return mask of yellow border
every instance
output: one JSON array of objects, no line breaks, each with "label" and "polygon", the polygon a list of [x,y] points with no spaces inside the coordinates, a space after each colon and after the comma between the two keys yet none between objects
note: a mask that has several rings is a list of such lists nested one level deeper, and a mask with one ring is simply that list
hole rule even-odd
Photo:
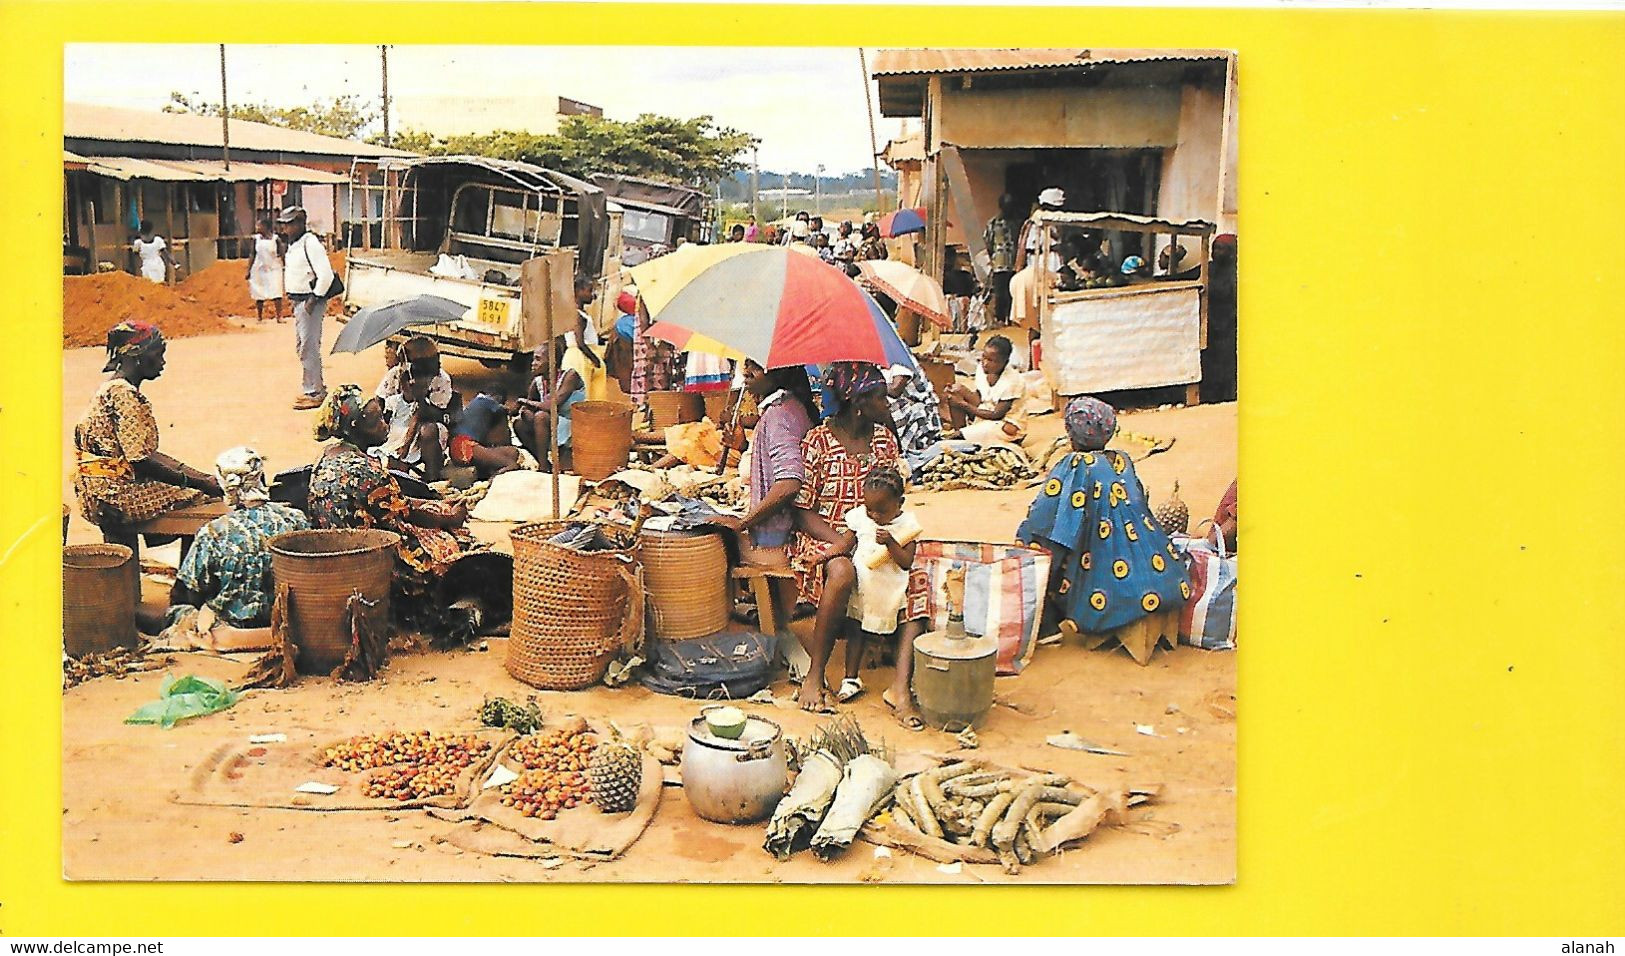
[{"label": "yellow border", "polygon": [[[278,2],[268,18],[231,3],[3,3],[6,58],[0,185],[7,360],[0,372],[6,494],[1,498],[0,759],[8,789],[0,819],[0,928],[3,934],[651,932],[1531,933],[1585,936],[1621,931],[1625,817],[1619,810],[1625,707],[1619,470],[1625,463],[1625,314],[1619,231],[1625,199],[1625,16],[1284,11],[509,5]],[[59,880],[57,613],[60,353],[56,331],[61,45],[64,41],[515,43],[538,42],[762,43],[854,45],[1055,45],[1221,47],[1240,50],[1244,400],[1242,414],[1248,552],[1242,673],[1239,885],[1229,888],[924,888],[80,885]]]}]

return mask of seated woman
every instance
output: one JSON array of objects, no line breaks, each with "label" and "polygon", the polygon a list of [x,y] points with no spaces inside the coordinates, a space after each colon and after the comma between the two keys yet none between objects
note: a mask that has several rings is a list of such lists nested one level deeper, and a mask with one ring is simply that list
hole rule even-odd
[{"label": "seated woman", "polygon": [[368,451],[386,438],[389,429],[380,400],[367,400],[357,385],[347,384],[331,391],[318,414],[316,437],[320,442],[334,440],[314,466],[310,479],[308,512],[315,528],[376,528],[398,533],[394,609],[398,618],[412,624],[434,626],[440,618],[429,599],[436,580],[460,554],[484,547],[462,530],[467,518],[466,506],[405,497],[393,476]]},{"label": "seated woman", "polygon": [[1061,617],[1061,629],[1101,636],[1155,613],[1177,613],[1191,593],[1188,577],[1167,535],[1154,518],[1130,458],[1123,452],[1104,449],[1117,427],[1112,406],[1091,397],[1077,397],[1068,402],[1064,423],[1074,452],[1061,458],[1054,466],[1016,535],[1020,542],[1039,546],[1053,553],[1049,597]]},{"label": "seated woman", "polygon": [[897,364],[889,367],[883,373],[886,379],[891,420],[903,457],[911,467],[918,467],[926,458],[926,452],[943,440],[943,425],[940,412],[940,402],[929,380],[918,366]]},{"label": "seated woman", "polygon": [[[817,412],[807,375],[800,365],[768,370],[748,358],[741,366],[746,392],[757,400],[760,414],[750,438],[749,508],[742,518],[723,518],[717,523],[740,534],[739,549],[741,564],[783,568],[789,563],[786,551],[794,525],[794,503],[803,486],[805,474],[801,450],[803,440],[816,420]],[[792,673],[805,670],[805,654],[796,655],[790,645],[794,643],[788,629],[795,605],[795,588],[790,580],[770,581],[776,621],[780,624],[779,644],[784,655],[792,659]]]},{"label": "seated woman", "polygon": [[592,347],[581,344],[586,328],[585,318],[579,316],[576,331],[554,339],[555,379],[550,388],[545,380],[545,357],[539,350],[532,363],[532,382],[526,398],[519,400],[520,420],[519,438],[540,464],[551,462],[551,411],[555,406],[558,411],[558,441],[561,470],[568,470],[572,467],[570,451],[571,423],[568,411],[579,401],[604,401],[607,397],[607,374],[602,360]]},{"label": "seated woman", "polygon": [[[107,334],[108,360],[104,370],[115,373],[97,392],[84,417],[74,429],[76,464],[73,485],[83,517],[101,529],[105,540],[139,550],[139,536],[133,527],[165,513],[221,494],[220,484],[212,477],[159,452],[159,429],[149,400],[139,391],[142,383],[159,377],[165,369],[165,340],[155,325],[131,320],[118,325]],[[148,544],[162,544],[172,539],[147,534]]]},{"label": "seated woman", "polygon": [[215,464],[230,511],[203,526],[181,564],[171,596],[170,621],[183,625],[188,613],[207,607],[222,625],[203,646],[220,651],[253,649],[267,644],[254,636],[231,633],[240,629],[262,629],[269,626],[274,593],[269,540],[280,533],[307,529],[310,523],[303,513],[271,501],[264,471],[264,458],[251,448],[238,446],[219,455]]},{"label": "seated woman", "polygon": [[432,340],[422,336],[414,336],[403,344],[400,362],[386,372],[375,391],[375,397],[382,400],[390,425],[390,435],[376,452],[386,457],[392,470],[421,472],[426,481],[438,481],[448,452],[449,428],[458,406],[451,378],[441,367],[438,348]]},{"label": "seated woman", "polygon": [[[901,455],[895,436],[883,423],[889,419],[884,378],[875,366],[861,363],[833,363],[826,375],[840,407],[832,417],[809,431],[801,445],[805,479],[795,501],[798,530],[791,534],[788,552],[797,580],[800,599],[817,607],[814,628],[806,646],[811,660],[809,674],[802,682],[798,698],[802,709],[827,712],[832,708],[824,674],[835,643],[843,631],[857,574],[851,557],[841,551],[847,545],[845,515],[863,502],[863,486],[875,469],[896,469]],[[914,568],[910,574],[901,621],[912,624],[926,618],[929,584],[924,569]],[[845,661],[845,677],[857,678],[862,657],[849,646]],[[905,714],[911,707],[905,700],[896,702]]]},{"label": "seated woman", "polygon": [[961,437],[981,445],[1002,444],[1019,444],[1025,436],[1025,414],[1022,407],[1025,397],[1025,385],[1018,370],[1010,362],[1013,346],[1009,339],[1002,335],[995,335],[986,342],[974,380],[975,391],[956,384],[949,389],[946,398],[950,406],[971,419],[961,430]]}]

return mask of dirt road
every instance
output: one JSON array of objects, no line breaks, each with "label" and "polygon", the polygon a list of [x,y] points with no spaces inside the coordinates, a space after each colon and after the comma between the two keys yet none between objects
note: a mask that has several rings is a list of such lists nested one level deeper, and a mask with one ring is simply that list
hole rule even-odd
[{"label": "dirt road", "polygon": [[[652,826],[624,857],[610,864],[569,863],[549,870],[533,861],[468,854],[434,840],[451,827],[419,813],[332,813],[181,806],[169,799],[207,752],[256,733],[320,730],[324,736],[424,727],[440,730],[469,728],[483,696],[531,693],[502,670],[503,641],[491,640],[487,652],[429,653],[396,657],[376,683],[358,687],[310,677],[285,690],[251,692],[231,710],[165,730],[122,725],[122,718],[156,696],[161,674],[92,681],[65,692],[63,709],[64,869],[74,879],[434,881],[647,881],[850,882],[873,866],[872,848],[859,842],[844,859],[825,865],[804,854],[780,865],[761,850],[762,827],[714,825],[692,816],[679,788],[667,788]],[[1019,882],[1224,882],[1233,879],[1235,862],[1235,656],[1181,648],[1139,668],[1125,653],[1042,647],[1023,675],[997,681],[997,703],[981,735],[981,756],[1069,773],[1084,783],[1162,782],[1166,794],[1125,826],[1102,830],[1079,848],[1025,870]],[[290,326],[265,325],[240,334],[172,341],[166,375],[144,387],[160,417],[163,450],[203,469],[227,446],[251,443],[279,470],[316,458],[311,413],[291,411],[297,379]],[[1155,501],[1177,477],[1195,515],[1208,514],[1236,470],[1235,407],[1228,405],[1129,414],[1123,427],[1136,433],[1177,439],[1173,449],[1139,466]],[[1032,493],[959,491],[910,497],[929,536],[1009,541]],[[680,727],[696,712],[693,704],[642,689],[538,694],[546,713],[613,717],[622,726]],[[866,671],[869,692],[849,707],[869,732],[906,751],[947,752],[955,746],[948,734],[903,732],[890,720],[878,694],[890,671]],[[71,456],[71,429],[102,377],[99,348],[65,352],[63,457]],[[1012,879],[987,866],[946,875],[925,859],[899,853],[887,882],[1002,882]],[[370,390],[383,371],[381,356],[330,356],[327,382],[355,381]],[[239,660],[180,654],[171,672],[233,679],[246,668]],[[1046,747],[1044,736],[1067,729],[1130,757],[1098,756]],[[805,735],[817,720],[790,707],[751,704],[747,708],[780,722],[790,735]],[[460,388],[491,380],[493,374],[471,363],[450,362]],[[1034,421],[1035,442],[1059,434],[1060,422],[1050,415]],[[70,540],[99,541],[98,533],[75,515]],[[501,539],[502,527],[479,528],[482,538]],[[793,689],[780,682],[774,694],[787,699]],[[1135,725],[1150,725],[1157,736],[1140,735]]]}]

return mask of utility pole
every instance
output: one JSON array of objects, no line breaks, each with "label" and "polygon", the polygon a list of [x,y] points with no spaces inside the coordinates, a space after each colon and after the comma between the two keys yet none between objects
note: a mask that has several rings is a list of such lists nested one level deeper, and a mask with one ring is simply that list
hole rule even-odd
[{"label": "utility pole", "polygon": [[759,181],[759,162],[758,149],[754,144],[752,148],[753,158],[752,163],[751,196],[750,202],[752,218],[757,220],[760,226],[758,205]]},{"label": "utility pole", "polygon": [[221,95],[222,142],[223,162],[225,170],[228,174],[230,170],[229,143],[229,110],[228,106],[225,44],[221,43],[219,48]]},{"label": "utility pole", "polygon": [[788,174],[783,174],[782,178],[781,201],[781,218],[788,218],[788,197],[789,193],[788,178]]},{"label": "utility pole", "polygon": [[822,218],[821,203],[821,177],[826,168],[822,163],[815,166],[815,206],[816,214],[820,219]]},{"label": "utility pole", "polygon": [[885,211],[885,204],[882,197],[881,178],[879,167],[879,153],[875,129],[870,77],[867,70],[865,53],[863,48],[858,49],[866,102],[866,114],[868,121],[871,144],[871,163],[877,208],[877,216]]},{"label": "utility pole", "polygon": [[384,144],[387,147],[392,145],[390,126],[390,103],[388,81],[388,64],[387,55],[388,45],[382,44],[379,46],[381,59],[382,101],[382,128]]}]

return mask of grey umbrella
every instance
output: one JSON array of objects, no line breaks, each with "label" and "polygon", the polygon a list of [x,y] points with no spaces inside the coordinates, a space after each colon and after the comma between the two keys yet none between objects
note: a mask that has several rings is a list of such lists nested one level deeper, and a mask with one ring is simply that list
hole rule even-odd
[{"label": "grey umbrella", "polygon": [[461,318],[470,310],[467,305],[442,297],[428,294],[380,306],[359,309],[348,321],[338,336],[331,353],[362,351],[384,341],[392,335],[410,326],[452,322]]}]

